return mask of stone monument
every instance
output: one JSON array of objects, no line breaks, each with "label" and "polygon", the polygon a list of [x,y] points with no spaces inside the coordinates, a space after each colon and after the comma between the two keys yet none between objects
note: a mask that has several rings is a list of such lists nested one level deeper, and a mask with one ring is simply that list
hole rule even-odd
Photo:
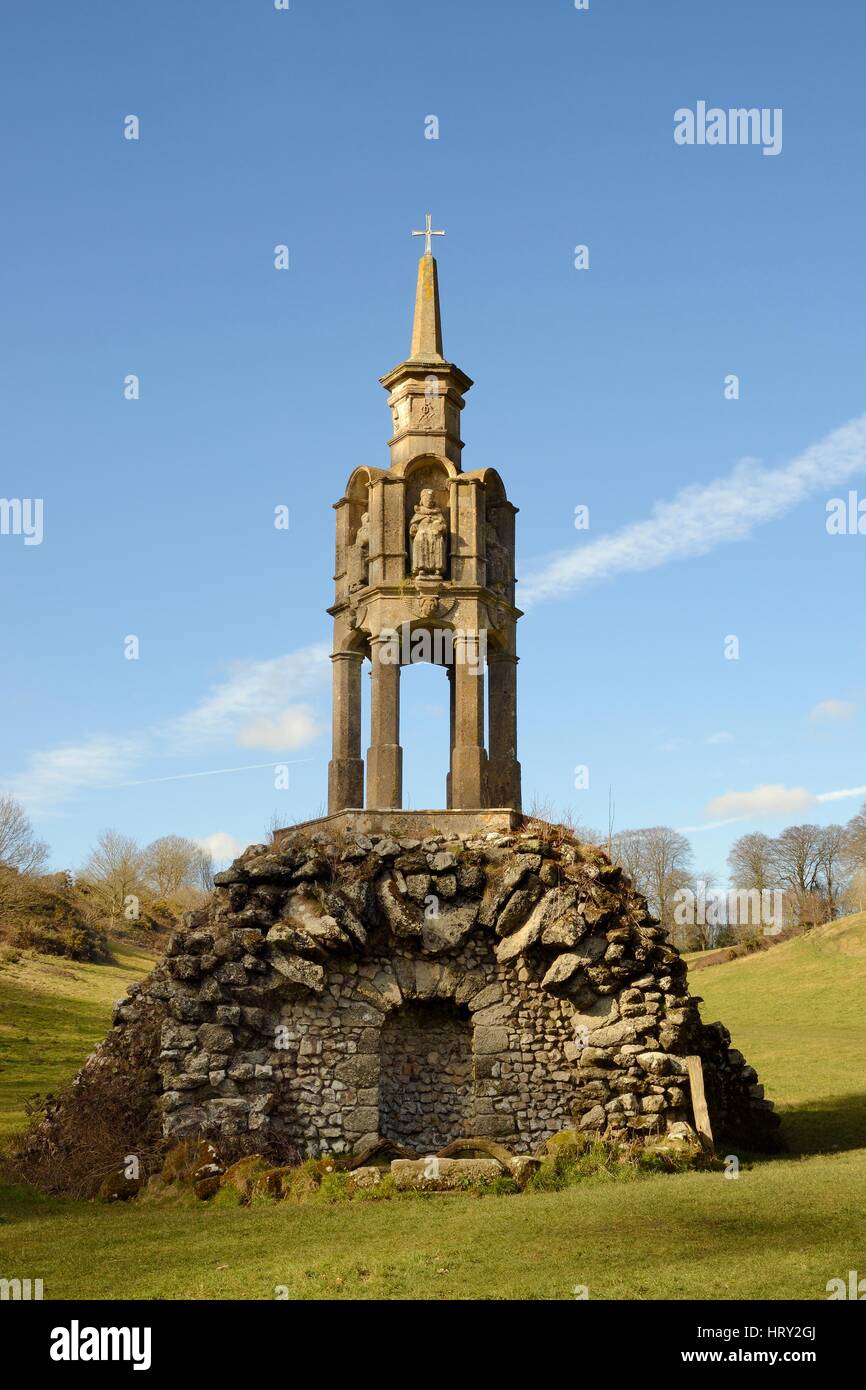
[{"label": "stone monument", "polygon": [[[722,1024],[704,1024],[689,990],[685,964],[618,865],[562,827],[539,824],[520,815],[520,768],[516,755],[514,508],[496,471],[462,472],[459,418],[470,379],[443,357],[437,273],[428,241],[419,265],[410,357],[383,378],[393,419],[390,468],[357,467],[337,505],[336,594],[333,608],[333,755],[329,770],[329,816],[275,833],[272,844],[252,846],[220,875],[210,904],[188,915],[156,969],[117,1007],[112,1034],[88,1061],[65,1099],[56,1100],[29,1141],[38,1163],[71,1142],[70,1115],[87,1091],[135,1094],[143,1116],[157,1116],[165,1140],[201,1137],[241,1150],[300,1156],[335,1155],[351,1163],[383,1142],[420,1155],[494,1143],[525,1157],[566,1128],[613,1140],[665,1140],[702,1129],[758,1149],[775,1145],[773,1106]],[[402,811],[399,712],[401,632],[439,634],[451,693],[451,755],[443,810]],[[361,755],[361,667],[367,659],[372,673],[371,733],[365,768]],[[118,1159],[144,1140],[133,1128],[117,1135]],[[485,684],[490,737],[484,744]]]},{"label": "stone monument", "polygon": [[[456,811],[521,810],[520,766],[517,760],[516,621],[514,562],[514,508],[495,469],[463,472],[460,415],[471,380],[443,355],[437,264],[430,249],[431,228],[428,214],[425,251],[419,261],[410,356],[382,378],[393,423],[389,468],[355,468],[336,507],[336,549],[333,656],[333,751],[329,769],[328,813],[359,809],[398,810],[402,807],[402,751],[400,739],[400,662],[382,658],[392,635],[430,631],[450,685],[450,763],[445,780],[444,807]],[[361,672],[366,661],[371,670],[371,731],[365,766],[361,750]],[[485,692],[488,736],[485,748]]]}]

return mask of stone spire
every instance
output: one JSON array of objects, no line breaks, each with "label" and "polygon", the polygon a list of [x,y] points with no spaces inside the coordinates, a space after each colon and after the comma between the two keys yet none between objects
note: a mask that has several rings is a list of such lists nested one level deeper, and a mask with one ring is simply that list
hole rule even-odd
[{"label": "stone spire", "polygon": [[389,406],[392,413],[393,433],[389,443],[392,468],[405,468],[414,457],[431,454],[447,458],[459,469],[462,449],[459,420],[465,394],[472,385],[471,379],[443,356],[443,348],[437,264],[430,248],[430,237],[445,234],[431,228],[431,216],[427,214],[425,231],[412,233],[426,237],[426,247],[418,266],[410,356],[379,380],[389,394]]},{"label": "stone spire", "polygon": [[419,259],[410,359],[415,362],[443,362],[441,320],[439,298],[437,263],[432,253],[427,252]]}]

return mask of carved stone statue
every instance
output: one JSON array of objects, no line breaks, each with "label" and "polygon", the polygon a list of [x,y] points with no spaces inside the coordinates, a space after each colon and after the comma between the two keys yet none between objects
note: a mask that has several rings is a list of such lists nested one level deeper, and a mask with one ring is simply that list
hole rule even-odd
[{"label": "carved stone statue", "polygon": [[436,503],[432,489],[423,489],[410,523],[409,532],[412,542],[412,575],[444,576],[446,565],[446,544],[448,529],[445,515]]},{"label": "carved stone statue", "polygon": [[508,549],[500,541],[496,528],[496,511],[492,511],[488,516],[486,568],[488,589],[505,594],[511,579]]},{"label": "carved stone statue", "polygon": [[369,515],[366,511],[362,516],[360,524],[353,543],[348,552],[347,561],[347,568],[350,592],[364,588],[368,582],[369,542]]}]

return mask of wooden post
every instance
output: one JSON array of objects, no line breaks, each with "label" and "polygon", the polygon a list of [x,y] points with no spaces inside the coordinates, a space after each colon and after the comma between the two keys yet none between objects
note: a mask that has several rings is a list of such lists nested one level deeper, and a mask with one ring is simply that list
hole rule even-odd
[{"label": "wooden post", "polygon": [[703,1139],[712,1147],[714,1142],[704,1089],[701,1058],[696,1055],[690,1055],[685,1058],[687,1064],[691,1094],[694,1120],[696,1129]]}]

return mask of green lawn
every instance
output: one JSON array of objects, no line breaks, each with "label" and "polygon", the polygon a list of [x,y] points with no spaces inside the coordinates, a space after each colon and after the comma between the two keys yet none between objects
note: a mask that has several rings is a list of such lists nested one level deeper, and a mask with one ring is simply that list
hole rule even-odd
[{"label": "green lawn", "polygon": [[[777,1159],[745,1161],[735,1181],[719,1173],[691,1173],[618,1182],[597,1179],[559,1193],[479,1198],[456,1196],[327,1205],[259,1204],[246,1209],[129,1204],[119,1207],[43,1198],[18,1188],[0,1193],[0,1273],[44,1278],[47,1298],[272,1298],[279,1285],[294,1299],[569,1299],[576,1284],[588,1286],[591,1298],[823,1299],[828,1280],[863,1267],[866,1240],[866,917],[853,918],[761,954],[695,973],[693,985],[705,998],[704,1017],[722,1017],[779,1106],[791,1151]],[[82,1022],[72,985],[42,1000],[42,977],[33,978],[28,1030],[38,1041],[40,1063],[55,1081],[73,1069],[76,1031],[84,1051],[96,1017],[121,990],[94,985],[84,973],[101,967],[74,967],[87,996],[87,1023]],[[0,1108],[10,1113],[28,1088],[18,1081],[13,1103],[9,1060],[0,1077]],[[11,981],[0,971],[0,1005],[10,998]],[[58,1033],[48,1045],[42,1035],[42,1018]],[[147,962],[128,960],[129,978]],[[30,988],[19,979],[13,1002]]]},{"label": "green lawn", "polygon": [[791,1150],[802,1153],[866,1147],[866,914],[858,914],[754,955],[692,973],[691,990],[703,998],[702,1015],[708,1021],[720,1018],[731,1031],[734,1044],[745,1054],[783,1118],[785,1138]]},{"label": "green lawn", "polygon": [[17,963],[0,965],[0,1138],[20,1129],[24,1122],[24,1101],[35,1092],[47,1092],[70,1079],[90,1051],[107,1033],[114,1001],[122,997],[131,983],[145,975],[156,959],[152,953],[116,940],[112,942],[115,964],[84,964],[58,957],[25,953]]},{"label": "green lawn", "polygon": [[721,1173],[687,1174],[573,1188],[560,1193],[480,1198],[453,1196],[322,1206],[282,1204],[242,1208],[125,1206],[117,1207],[10,1196],[6,1229],[0,1224],[0,1259],[4,1271],[44,1277],[46,1298],[273,1298],[276,1286],[285,1285],[292,1299],[569,1299],[576,1284],[587,1284],[592,1298],[824,1298],[827,1280],[862,1266],[866,1232],[863,1153],[831,1157],[762,1164],[729,1181]]}]

